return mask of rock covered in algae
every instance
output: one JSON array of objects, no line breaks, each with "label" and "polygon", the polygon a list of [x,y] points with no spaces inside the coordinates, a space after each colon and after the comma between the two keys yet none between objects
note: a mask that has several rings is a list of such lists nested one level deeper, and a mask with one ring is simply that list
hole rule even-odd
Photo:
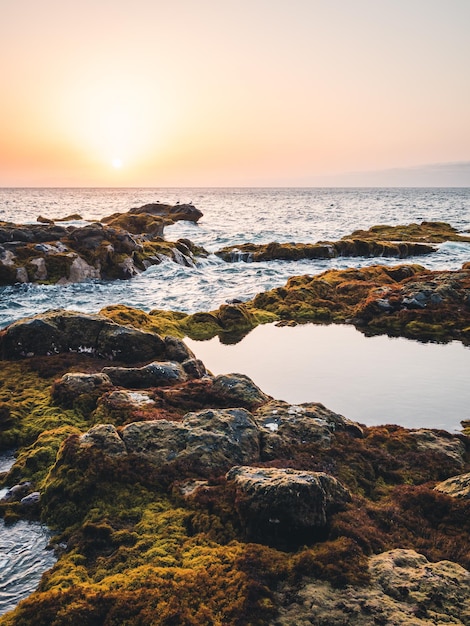
[{"label": "rock covered in algae", "polygon": [[269,538],[273,528],[281,534],[324,528],[331,513],[341,508],[351,498],[348,490],[334,477],[322,472],[313,472],[283,469],[240,466],[232,468],[226,475],[228,482],[234,484],[236,493],[235,505],[249,536],[254,536],[262,540],[264,535]]},{"label": "rock covered in algae", "polygon": [[435,486],[435,490],[455,498],[470,500],[470,472],[452,477],[446,480],[441,482]]},{"label": "rock covered in algae", "polygon": [[181,383],[187,380],[188,377],[183,367],[180,363],[169,361],[163,362],[153,362],[142,367],[138,368],[112,367],[104,367],[102,373],[109,377],[113,385],[131,388],[144,388]]},{"label": "rock covered in algae", "polygon": [[[57,565],[44,575],[39,588],[8,615],[0,617],[1,626],[50,626],[58,616],[65,623],[167,626],[171,624],[240,626],[273,624],[468,624],[468,582],[470,527],[470,501],[432,487],[460,472],[462,484],[470,467],[470,439],[464,435],[425,430],[413,431],[397,426],[362,427],[314,402],[295,406],[267,396],[246,376],[236,374],[180,380],[167,387],[117,388],[105,374],[98,352],[66,352],[2,362],[0,373],[0,435],[3,448],[18,447],[17,461],[3,484],[27,483],[33,506],[25,508],[20,501],[0,502],[0,513],[7,519],[38,515],[61,535]],[[164,338],[161,361],[183,365],[197,360],[180,339]],[[69,387],[65,404],[50,390],[56,377]],[[131,378],[145,364],[130,362]],[[150,322],[152,316],[143,313],[138,319]]]},{"label": "rock covered in algae", "polygon": [[296,592],[294,600],[279,597],[280,615],[273,623],[279,626],[306,626],[312,624],[335,626],[372,626],[378,624],[410,626],[424,626],[428,624],[450,624],[465,626],[470,623],[470,572],[459,565],[448,561],[431,562],[424,556],[411,549],[395,549],[369,557],[370,584],[365,587],[348,587],[343,590],[334,589],[327,583],[305,579]]},{"label": "rock covered in algae", "polygon": [[443,457],[446,457],[457,466],[463,467],[465,461],[466,451],[465,445],[461,438],[445,431],[434,431],[430,429],[418,429],[410,432],[411,436],[416,439],[418,449],[431,451]]},{"label": "rock covered in algae", "polygon": [[363,437],[363,430],[360,425],[342,416],[331,411],[319,403],[305,403],[294,405],[281,401],[273,400],[262,405],[253,415],[262,432],[262,446],[263,458],[268,459],[275,458],[296,446],[308,443],[315,443],[324,447],[330,446],[335,432],[345,431],[354,437]]},{"label": "rock covered in algae", "polygon": [[250,413],[244,409],[233,409],[207,410],[187,414],[181,422],[162,420],[135,422],[124,426],[119,433],[114,426],[108,424],[97,425],[81,437],[81,444],[88,448],[92,446],[109,455],[125,454],[143,457],[153,465],[183,464],[196,474],[208,475],[225,470],[234,465],[259,460],[259,431]]},{"label": "rock covered in algae", "polygon": [[279,260],[324,259],[339,257],[390,257],[403,258],[430,254],[438,249],[430,243],[440,243],[446,241],[455,241],[470,242],[470,236],[460,233],[449,224],[442,222],[430,222],[424,221],[420,224],[413,224],[397,226],[379,225],[373,227],[368,230],[357,230],[338,241],[323,241],[316,243],[285,243],[273,242],[266,244],[259,244],[247,243],[228,246],[216,252],[216,255],[229,262],[243,261],[248,262]]},{"label": "rock covered in algae", "polygon": [[0,353],[3,359],[14,359],[42,355],[51,355],[70,352],[86,354],[112,360],[119,360],[129,363],[141,361],[147,361],[165,354],[165,343],[159,335],[114,323],[104,316],[84,314],[62,310],[56,310],[15,322],[0,332]]},{"label": "rock covered in algae", "polygon": [[329,259],[339,257],[385,257],[404,258],[412,256],[422,256],[436,251],[436,247],[423,243],[399,242],[395,243],[384,241],[371,241],[358,239],[347,239],[334,242],[323,242],[314,244],[298,243],[282,243],[274,242],[267,244],[258,244],[248,243],[228,246],[214,253],[227,262],[258,262],[275,260],[294,261],[309,259]]},{"label": "rock covered in algae", "polygon": [[31,282],[67,284],[92,279],[129,279],[153,265],[158,265],[166,258],[186,266],[194,266],[198,256],[207,256],[208,252],[185,238],[171,243],[163,239],[164,227],[182,219],[197,221],[203,214],[192,205],[180,205],[176,207],[161,205],[147,205],[123,214],[115,214],[103,220],[81,226],[60,226],[49,220],[46,224],[21,225],[0,222],[0,285]]}]

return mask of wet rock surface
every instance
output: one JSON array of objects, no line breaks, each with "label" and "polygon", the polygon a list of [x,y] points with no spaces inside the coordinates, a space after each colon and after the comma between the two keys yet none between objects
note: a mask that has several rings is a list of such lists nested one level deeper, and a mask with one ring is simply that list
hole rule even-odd
[{"label": "wet rock surface", "polygon": [[12,359],[72,352],[86,354],[110,360],[121,360],[128,363],[146,361],[165,353],[165,344],[162,338],[156,334],[138,330],[132,327],[126,327],[114,323],[104,316],[82,314],[61,310],[57,310],[16,322],[0,332],[0,353],[3,359]]},{"label": "wet rock surface", "polygon": [[99,222],[77,226],[73,225],[65,226],[56,224],[50,221],[41,224],[23,225],[0,222],[0,285],[32,282],[67,284],[93,279],[103,279],[107,280],[132,278],[152,265],[159,265],[165,258],[187,266],[194,266],[198,256],[207,256],[207,252],[186,239],[172,243],[164,240],[164,227],[178,220],[187,220],[196,222],[203,213],[191,205],[177,205],[151,204],[120,214],[115,214]]},{"label": "wet rock surface", "polygon": [[216,252],[218,256],[228,262],[235,262],[240,261],[251,262],[278,260],[325,259],[340,257],[391,257],[402,258],[425,255],[434,252],[437,248],[430,244],[451,241],[470,242],[470,237],[460,233],[447,223],[424,221],[420,224],[412,224],[405,226],[395,226],[381,225],[375,226],[368,230],[357,230],[338,241],[324,241],[316,243],[285,243],[273,242],[266,244],[258,244],[248,243],[228,246]]}]

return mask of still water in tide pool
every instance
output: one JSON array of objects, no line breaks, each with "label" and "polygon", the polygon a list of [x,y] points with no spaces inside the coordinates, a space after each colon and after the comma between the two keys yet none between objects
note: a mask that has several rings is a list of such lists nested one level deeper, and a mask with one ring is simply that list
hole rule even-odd
[{"label": "still water in tide pool", "polygon": [[[53,550],[46,549],[51,537],[50,531],[40,523],[21,520],[11,525],[5,525],[4,521],[0,519],[0,615],[12,610],[20,601],[30,595],[37,586],[44,571],[52,567],[56,560]],[[1,453],[0,458],[0,473],[8,471],[14,461],[13,453]],[[0,489],[0,499],[4,496],[8,489]]]},{"label": "still water in tide pool", "polygon": [[470,368],[470,349],[457,341],[446,344],[426,343],[384,336],[366,337],[352,326],[340,325],[308,325],[290,327],[258,326],[236,345],[223,345],[217,338],[203,342],[185,341],[213,374],[236,372],[246,374],[266,393],[277,399],[296,404],[307,402],[320,402],[333,411],[366,425],[397,424],[410,428],[436,428],[454,431],[461,430],[460,420],[470,419],[470,386],[467,381]]}]

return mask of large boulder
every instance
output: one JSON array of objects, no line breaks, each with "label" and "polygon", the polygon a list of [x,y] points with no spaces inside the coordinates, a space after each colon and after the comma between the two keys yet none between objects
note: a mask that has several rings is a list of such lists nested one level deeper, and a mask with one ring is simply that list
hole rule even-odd
[{"label": "large boulder", "polygon": [[[207,410],[187,414],[181,423],[163,419],[131,423],[123,427],[120,433],[110,424],[95,426],[81,438],[81,445],[88,447],[93,446],[112,455],[119,453],[139,456],[158,467],[174,465],[182,469],[185,473],[207,476],[219,474],[240,463],[249,463],[259,460],[259,431],[250,413],[244,409],[228,409],[224,410]],[[122,441],[123,446],[117,441],[116,436]]]},{"label": "large boulder", "polygon": [[214,377],[212,389],[213,394],[219,398],[226,406],[241,407],[252,409],[270,400],[270,396],[266,395],[249,377],[243,374],[231,373]]},{"label": "large boulder", "polygon": [[162,338],[156,334],[117,324],[100,315],[91,315],[61,310],[55,310],[30,318],[23,319],[10,325],[0,333],[0,354],[3,359],[17,359],[30,356],[49,355],[67,352],[74,352],[88,354],[92,356],[129,363],[150,361],[164,354],[165,344]]},{"label": "large boulder", "polygon": [[175,221],[181,220],[197,222],[204,214],[191,203],[183,204],[170,205],[158,202],[155,203],[151,203],[138,207],[130,209],[129,213],[136,214],[146,213],[155,216],[165,217]]},{"label": "large boulder", "polygon": [[171,362],[153,362],[142,367],[138,368],[112,367],[105,367],[102,371],[111,381],[113,385],[131,389],[136,388],[144,389],[144,388],[170,385],[185,382],[188,378],[181,364],[169,361]]},{"label": "large boulder", "polygon": [[331,411],[319,403],[305,403],[298,405],[293,405],[283,401],[273,400],[259,407],[253,415],[262,433],[262,457],[266,459],[272,459],[289,452],[293,446],[314,443],[326,448],[330,446],[335,432],[348,432],[352,437],[363,438],[363,432],[359,424]]},{"label": "large boulder", "polygon": [[237,493],[235,506],[248,535],[259,541],[276,541],[291,544],[303,539],[306,533],[324,530],[332,513],[339,509],[351,499],[349,492],[335,477],[322,472],[299,471],[291,469],[264,468],[242,466],[232,468],[226,475],[227,481],[233,484]]},{"label": "large boulder", "polygon": [[413,550],[396,549],[370,557],[369,562],[370,585],[340,589],[332,588],[330,584],[316,579],[308,578],[294,590],[288,584],[277,596],[277,604],[281,607],[275,623],[279,626],[309,626],[313,624],[333,626],[373,626],[378,624],[408,626],[444,625],[465,626],[470,624],[470,573],[460,565],[449,561],[431,562]]},{"label": "large boulder", "polygon": [[466,500],[470,500],[470,472],[452,477],[436,485],[435,490],[448,495],[452,497]]}]

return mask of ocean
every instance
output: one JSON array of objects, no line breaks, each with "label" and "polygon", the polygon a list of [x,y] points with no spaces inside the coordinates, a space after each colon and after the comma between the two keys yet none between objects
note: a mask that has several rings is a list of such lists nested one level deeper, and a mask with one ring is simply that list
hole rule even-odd
[{"label": "ocean", "polygon": [[[206,342],[187,342],[214,374],[240,371],[249,375],[267,393],[293,403],[322,401],[329,408],[365,424],[395,423],[412,428],[441,428],[457,432],[461,419],[469,419],[470,391],[468,380],[470,349],[457,342],[445,345],[423,343],[385,337],[366,338],[351,326],[303,326],[282,329],[269,325],[257,328],[236,346],[225,346],[216,339]],[[205,214],[198,224],[179,222],[165,230],[167,240],[185,237],[213,252],[226,245],[248,242],[309,242],[338,239],[356,229],[381,224],[404,224],[426,220],[446,221],[461,231],[470,230],[470,189],[153,189],[0,189],[0,220],[21,223],[34,223],[39,215],[54,219],[78,212],[88,222],[150,202],[192,202]],[[169,261],[153,267],[131,280],[110,282],[95,281],[65,286],[23,284],[0,288],[0,327],[49,309],[62,308],[93,313],[110,304],[124,303],[147,311],[156,308],[192,312],[216,309],[229,298],[248,300],[258,293],[284,284],[291,275],[317,274],[330,268],[355,267],[381,263],[417,262],[431,269],[457,269],[470,258],[470,243],[443,243],[433,255],[407,260],[346,258],[293,262],[225,263],[212,254],[194,267],[181,266]],[[0,526],[0,564],[4,569],[0,582],[0,616],[35,589],[41,573],[53,565],[53,553],[43,550],[50,536],[45,528],[23,522],[11,528]],[[0,471],[12,465],[12,455],[0,455]]]},{"label": "ocean", "polygon": [[[447,221],[460,230],[470,230],[470,188],[422,189],[290,189],[286,188],[194,189],[101,189],[5,189],[0,189],[0,220],[21,223],[35,222],[38,216],[58,218],[77,213],[90,222],[150,202],[191,202],[205,214],[198,223],[179,222],[165,230],[166,238],[173,241],[185,237],[213,252],[224,246],[248,242],[267,243],[272,241],[312,243],[322,240],[335,240],[360,228],[368,228],[377,224],[402,224],[427,220]],[[342,258],[293,262],[280,261],[248,264],[242,262],[229,265],[212,254],[193,268],[178,265],[170,261],[152,267],[132,280],[109,282],[97,281],[65,286],[23,284],[0,288],[0,328],[20,318],[55,308],[65,308],[85,312],[96,312],[106,305],[123,303],[148,311],[155,308],[177,310],[190,313],[216,309],[228,299],[248,300],[257,293],[283,285],[291,275],[316,274],[328,269],[370,265],[380,262],[392,265],[402,261],[393,258],[383,259]],[[452,242],[442,244],[435,254],[406,261],[419,263],[431,269],[458,269],[470,256],[470,245]]]}]

